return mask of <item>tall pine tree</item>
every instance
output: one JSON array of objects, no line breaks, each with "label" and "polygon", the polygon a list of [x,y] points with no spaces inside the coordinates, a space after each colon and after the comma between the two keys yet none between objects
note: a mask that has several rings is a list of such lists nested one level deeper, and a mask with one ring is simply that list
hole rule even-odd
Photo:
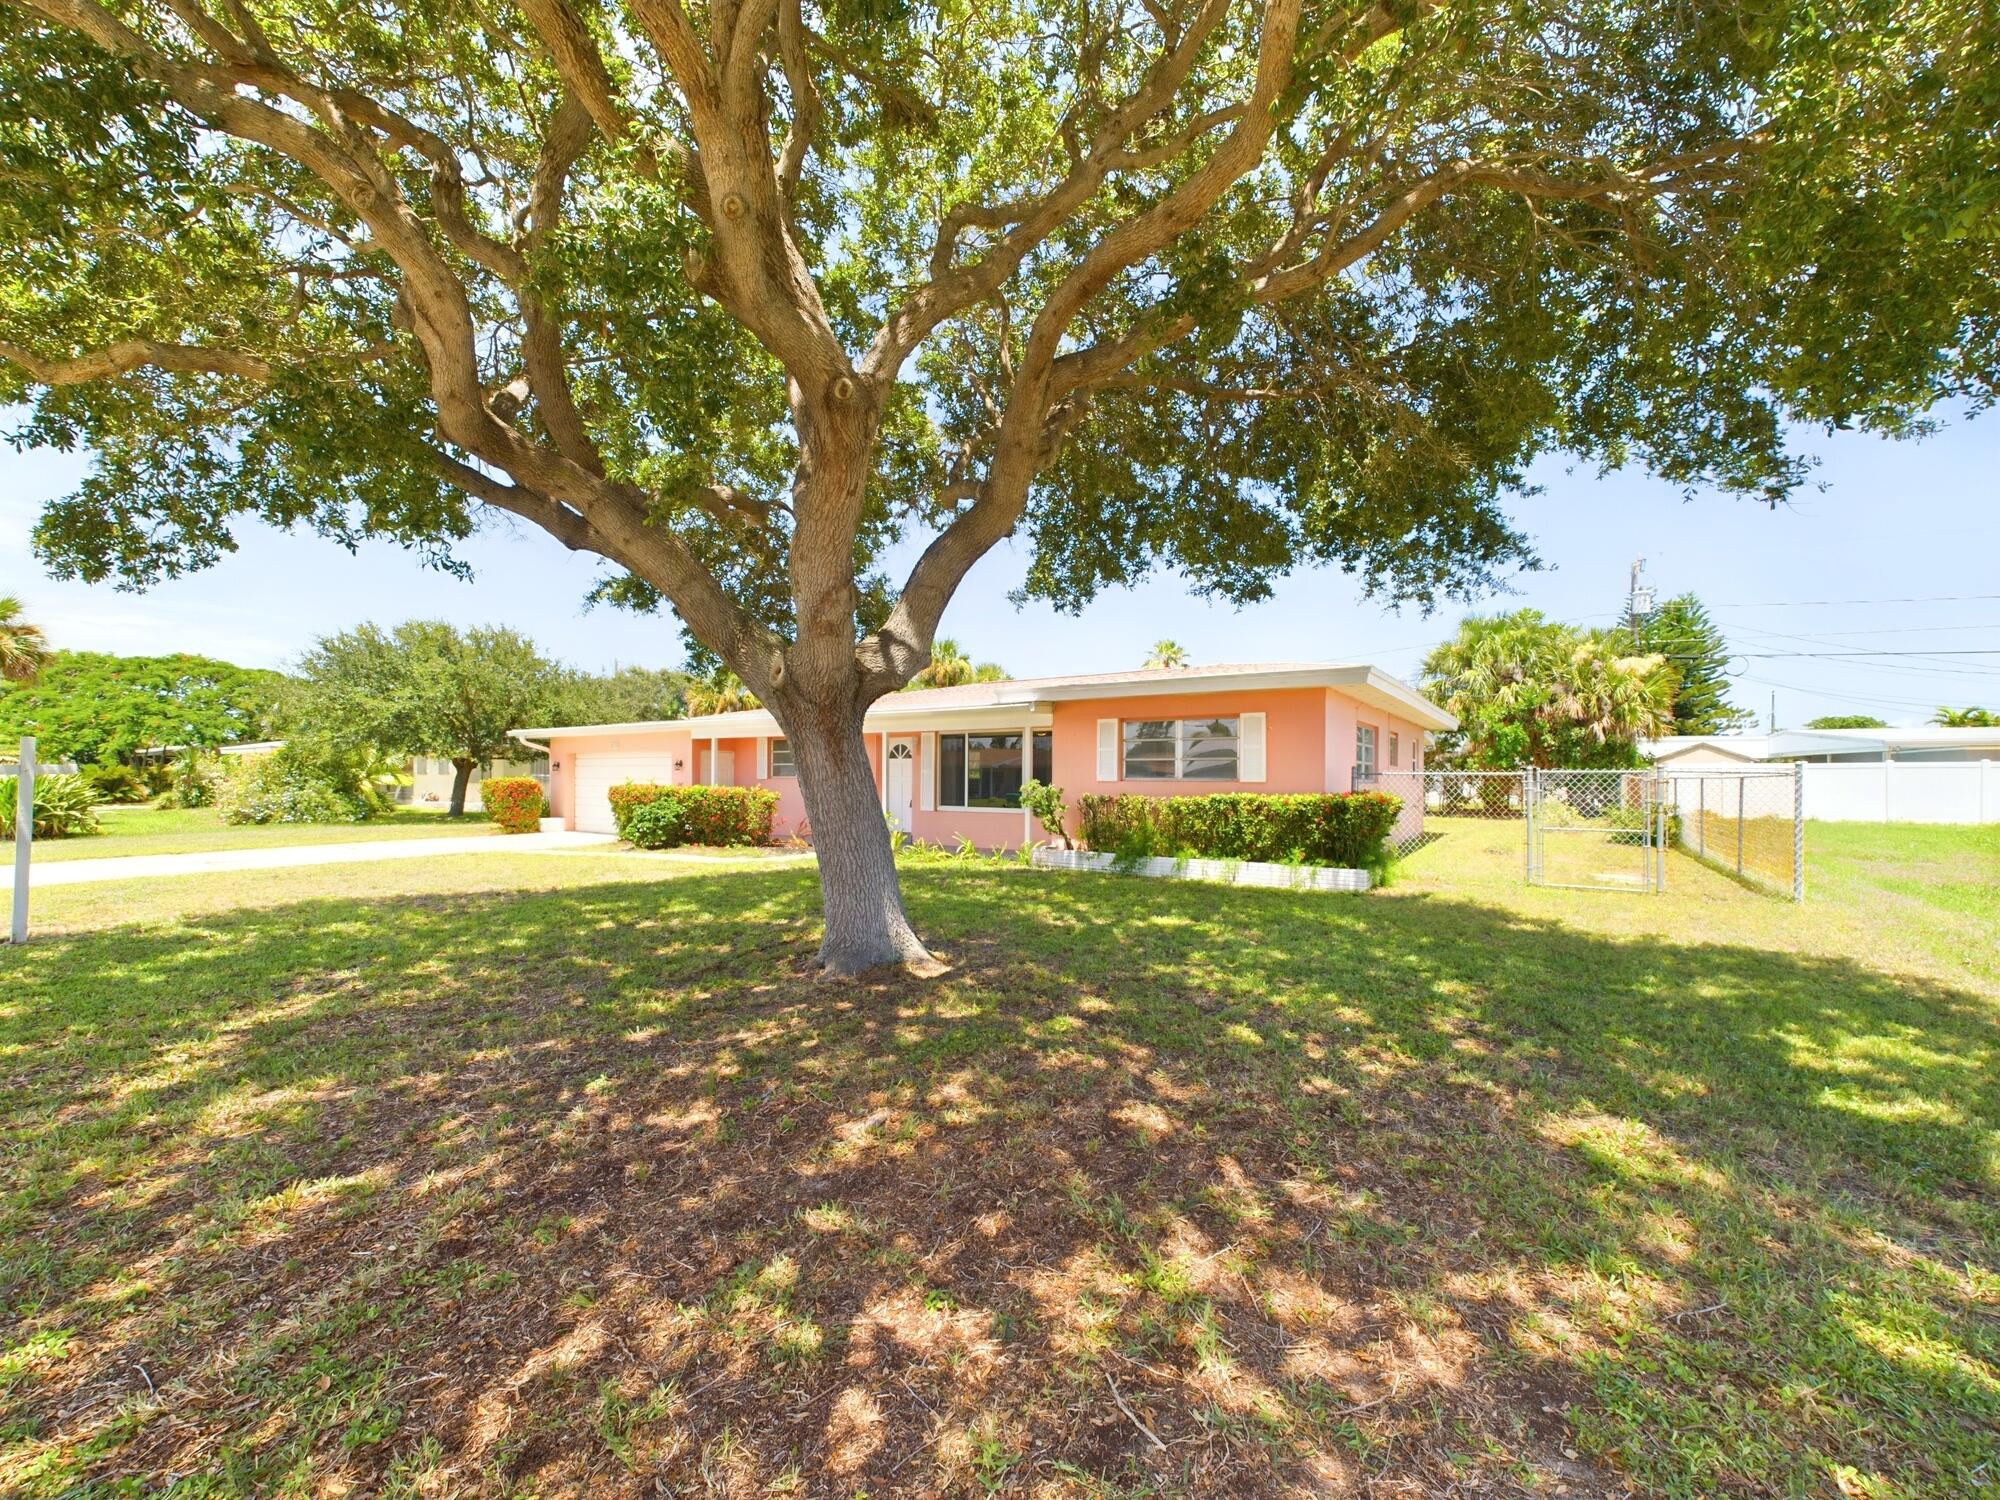
[{"label": "tall pine tree", "polygon": [[1754,714],[1737,708],[1729,701],[1727,665],[1730,653],[1724,637],[1698,598],[1690,592],[1665,601],[1638,625],[1636,645],[1639,652],[1665,655],[1676,674],[1673,734],[1716,734],[1736,731],[1754,722]]}]

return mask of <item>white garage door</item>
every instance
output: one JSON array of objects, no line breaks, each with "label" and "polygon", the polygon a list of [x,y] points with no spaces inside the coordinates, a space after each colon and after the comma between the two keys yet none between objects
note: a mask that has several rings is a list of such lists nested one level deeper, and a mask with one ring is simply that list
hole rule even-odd
[{"label": "white garage door", "polygon": [[579,754],[575,760],[576,828],[580,831],[615,834],[616,830],[608,794],[613,786],[634,781],[666,783],[671,781],[671,756],[663,751],[649,754]]}]

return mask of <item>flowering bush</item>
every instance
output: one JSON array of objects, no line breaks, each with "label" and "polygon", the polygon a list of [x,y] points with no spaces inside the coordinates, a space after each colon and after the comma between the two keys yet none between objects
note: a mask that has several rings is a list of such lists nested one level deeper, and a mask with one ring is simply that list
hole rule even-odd
[{"label": "flowering bush", "polygon": [[678,815],[680,834],[676,842],[700,845],[755,846],[769,843],[778,797],[766,788],[714,786],[673,786],[654,783],[626,783],[610,788],[609,799],[620,836],[632,841],[629,826],[633,814],[641,807],[663,802],[672,803]]},{"label": "flowering bush", "polygon": [[1077,799],[1081,840],[1089,849],[1129,856],[1186,856],[1265,861],[1290,861],[1347,868],[1380,869],[1387,861],[1386,841],[1402,805],[1399,798],[1374,791],[1348,794],[1261,794],[1233,793],[1181,797],[1083,795]]},{"label": "flowering bush", "polygon": [[481,800],[487,814],[503,833],[528,833],[537,831],[546,803],[540,783],[530,777],[500,777],[483,780],[480,787]]}]

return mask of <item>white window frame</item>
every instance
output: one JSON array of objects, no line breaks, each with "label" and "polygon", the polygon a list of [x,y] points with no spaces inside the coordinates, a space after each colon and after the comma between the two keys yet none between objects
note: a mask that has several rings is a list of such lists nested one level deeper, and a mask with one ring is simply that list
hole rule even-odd
[{"label": "white window frame", "polygon": [[1357,722],[1355,751],[1354,774],[1358,777],[1372,777],[1378,773],[1377,753],[1379,742],[1379,731],[1375,725]]},{"label": "white window frame", "polygon": [[1393,730],[1388,733],[1388,767],[1392,770],[1400,769],[1400,734]]},{"label": "white window frame", "polygon": [[[789,749],[787,738],[782,737],[771,737],[768,742],[769,767],[768,779],[796,779],[796,765]],[[782,770],[780,766],[781,752],[786,763]]]},{"label": "white window frame", "polygon": [[[1244,781],[1245,735],[1244,720],[1252,716],[1241,714],[1216,714],[1191,719],[1182,717],[1171,720],[1174,727],[1174,768],[1171,777],[1132,776],[1127,773],[1125,758],[1127,737],[1125,731],[1127,724],[1164,722],[1156,719],[1133,718],[1117,720],[1117,764],[1119,780],[1145,783],[1193,781],[1198,784]],[[1226,720],[1232,724],[1235,763],[1231,776],[1190,778],[1185,775],[1187,743],[1186,728],[1191,723],[1206,723]]]}]

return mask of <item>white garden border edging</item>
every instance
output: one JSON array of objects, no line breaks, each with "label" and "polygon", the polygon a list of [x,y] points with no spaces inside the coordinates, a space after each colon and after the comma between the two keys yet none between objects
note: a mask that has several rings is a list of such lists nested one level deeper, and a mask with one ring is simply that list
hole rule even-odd
[{"label": "white garden border edging", "polygon": [[1210,881],[1246,887],[1341,892],[1365,892],[1374,884],[1370,872],[1364,869],[1203,858],[1147,857],[1122,866],[1116,854],[1037,847],[1030,860],[1037,868],[1088,871],[1120,871],[1152,878]]}]

